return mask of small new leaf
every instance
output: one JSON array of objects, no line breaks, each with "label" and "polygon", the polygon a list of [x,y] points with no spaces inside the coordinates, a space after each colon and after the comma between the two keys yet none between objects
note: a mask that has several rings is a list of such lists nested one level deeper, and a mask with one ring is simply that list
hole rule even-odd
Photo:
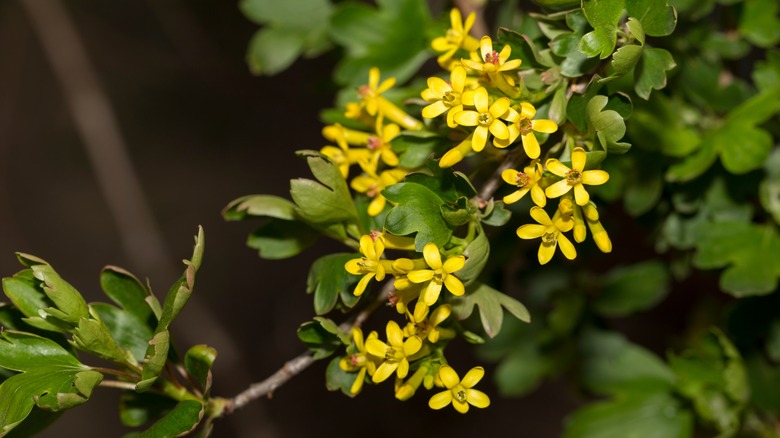
[{"label": "small new leaf", "polygon": [[500,332],[503,321],[503,308],[522,321],[530,323],[530,314],[524,305],[515,299],[496,290],[482,283],[474,282],[467,289],[466,294],[460,297],[455,297],[452,301],[452,308],[453,312],[459,320],[467,319],[473,312],[475,305],[479,307],[479,313],[485,333],[492,338]]}]

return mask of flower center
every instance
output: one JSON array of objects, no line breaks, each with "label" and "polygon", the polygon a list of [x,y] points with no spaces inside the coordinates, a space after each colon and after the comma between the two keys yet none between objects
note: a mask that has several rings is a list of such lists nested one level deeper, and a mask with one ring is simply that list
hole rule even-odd
[{"label": "flower center", "polygon": [[494,50],[493,51],[485,55],[485,63],[489,63],[498,66],[500,61],[498,52]]},{"label": "flower center", "polygon": [[518,172],[517,176],[516,177],[516,184],[518,188],[522,188],[526,186],[528,184],[530,177],[526,174],[522,172]]},{"label": "flower center", "polygon": [[445,36],[446,40],[453,45],[457,45],[459,46],[462,39],[462,33],[454,29],[451,28],[446,31]]},{"label": "flower center", "polygon": [[520,134],[525,135],[529,134],[532,130],[532,121],[529,119],[525,118],[520,120],[519,125]]},{"label": "flower center", "polygon": [[542,242],[545,244],[552,244],[556,242],[557,240],[557,233],[554,231],[547,231],[542,237]]},{"label": "flower center", "polygon": [[567,172],[566,177],[566,181],[568,185],[573,186],[582,182],[582,175],[580,171],[575,170],[571,170]]},{"label": "flower center", "polygon": [[455,399],[462,403],[466,401],[467,397],[465,390],[460,390],[455,393]]},{"label": "flower center", "polygon": [[435,270],[433,276],[433,280],[439,283],[441,283],[442,282],[445,275],[441,270]]},{"label": "flower center", "polygon": [[442,98],[442,101],[445,105],[450,106],[454,106],[457,98],[452,91],[446,91]]},{"label": "flower center", "polygon": [[379,137],[373,136],[369,136],[367,142],[367,148],[371,150],[375,150],[381,148],[383,144],[383,142]]},{"label": "flower center", "polygon": [[368,85],[363,85],[358,88],[358,97],[362,99],[370,96],[373,95],[373,91],[371,89]]},{"label": "flower center", "polygon": [[480,113],[478,117],[478,124],[482,126],[489,126],[492,121],[493,117],[488,113]]},{"label": "flower center", "polygon": [[365,192],[367,196],[371,198],[375,197],[379,194],[380,190],[379,187],[375,184],[374,184]]}]

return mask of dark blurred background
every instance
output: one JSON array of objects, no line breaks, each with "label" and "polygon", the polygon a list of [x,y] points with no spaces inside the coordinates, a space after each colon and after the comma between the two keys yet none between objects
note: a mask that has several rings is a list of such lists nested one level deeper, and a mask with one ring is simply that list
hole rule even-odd
[{"label": "dark blurred background", "polygon": [[[0,272],[7,277],[20,269],[13,252],[22,251],[44,258],[91,301],[104,300],[97,280],[103,265],[118,265],[149,281],[160,298],[184,268],[178,261],[189,256],[198,224],[206,230],[206,254],[191,303],[174,324],[177,347],[182,351],[196,343],[208,343],[220,351],[214,370],[214,395],[229,397],[271,374],[304,349],[295,336],[297,326],[313,316],[311,298],[305,295],[306,272],[317,254],[333,248],[324,242],[299,257],[282,261],[264,261],[243,244],[256,223],[224,223],[219,212],[230,200],[246,194],[265,193],[287,196],[291,177],[309,176],[304,162],[294,156],[296,149],[318,149],[324,145],[318,113],[331,104],[336,88],[328,81],[335,57],[300,61],[278,77],[253,77],[244,64],[244,51],[256,27],[241,15],[235,2],[212,0],[120,1],[86,0],[62,2],[83,44],[100,90],[115,114],[123,145],[143,191],[143,201],[159,234],[127,236],[120,223],[143,224],[143,211],[112,213],[104,187],[123,177],[110,167],[101,181],[90,154],[63,84],[41,42],[41,25],[32,20],[33,9],[16,0],[0,2]],[[427,408],[427,391],[404,403],[394,400],[391,385],[368,386],[356,400],[325,390],[325,362],[318,363],[276,391],[272,399],[257,401],[216,424],[216,437],[301,436],[388,436],[456,433],[479,436],[512,428],[529,437],[558,436],[563,415],[577,405],[576,396],[562,386],[550,385],[522,400],[500,400],[487,377],[480,387],[494,398],[491,408],[462,417],[450,409],[434,413]],[[126,432],[117,415],[118,390],[99,387],[89,403],[66,413],[44,436],[112,437]],[[68,59],[68,45],[54,37],[53,49]],[[463,345],[463,370],[478,364]],[[133,204],[114,197],[114,212]],[[56,0],[28,0],[48,5]],[[95,124],[105,117],[89,118]]]}]

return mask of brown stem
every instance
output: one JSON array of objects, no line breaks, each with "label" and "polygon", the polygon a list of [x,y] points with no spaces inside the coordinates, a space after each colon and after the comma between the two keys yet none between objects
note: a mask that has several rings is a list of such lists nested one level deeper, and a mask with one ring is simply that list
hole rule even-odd
[{"label": "brown stem", "polygon": [[[293,377],[299,374],[316,361],[310,352],[305,352],[285,363],[283,367],[267,378],[260,382],[255,383],[228,401],[225,410],[226,414],[231,413],[252,401],[265,396],[271,397],[273,392]],[[354,327],[360,327],[372,313],[387,301],[393,289],[393,282],[387,282],[373,301],[352,319],[343,323],[339,327],[342,331],[349,332]]]},{"label": "brown stem", "polygon": [[495,170],[491,176],[483,185],[478,195],[477,200],[483,202],[485,202],[489,200],[499,188],[502,180],[501,175],[504,170],[511,168],[517,168],[523,160],[525,154],[522,147],[517,147],[505,155],[503,160]]}]

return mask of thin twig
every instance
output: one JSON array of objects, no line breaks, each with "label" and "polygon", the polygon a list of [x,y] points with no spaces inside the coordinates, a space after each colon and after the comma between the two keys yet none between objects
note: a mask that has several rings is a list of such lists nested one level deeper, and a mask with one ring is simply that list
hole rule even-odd
[{"label": "thin twig", "polygon": [[[305,352],[285,363],[283,367],[267,378],[260,382],[254,384],[228,401],[228,406],[224,413],[230,413],[259,398],[266,396],[270,397],[274,391],[293,377],[297,375],[316,361],[310,352]],[[349,332],[354,327],[359,327],[367,320],[369,316],[386,302],[394,288],[392,282],[387,282],[373,301],[352,319],[342,323],[339,327],[342,331]]]},{"label": "thin twig", "polygon": [[104,387],[108,387],[131,391],[136,392],[136,384],[129,382],[120,381],[112,380],[104,380],[99,383],[99,386]]},{"label": "thin twig", "polygon": [[522,161],[525,155],[522,147],[517,147],[505,155],[503,160],[495,170],[490,178],[484,184],[478,195],[478,200],[486,202],[493,196],[500,186],[502,180],[501,175],[504,170],[511,168],[517,168]]}]

